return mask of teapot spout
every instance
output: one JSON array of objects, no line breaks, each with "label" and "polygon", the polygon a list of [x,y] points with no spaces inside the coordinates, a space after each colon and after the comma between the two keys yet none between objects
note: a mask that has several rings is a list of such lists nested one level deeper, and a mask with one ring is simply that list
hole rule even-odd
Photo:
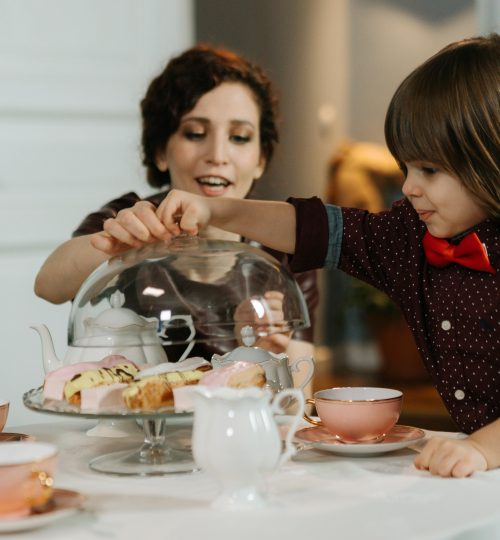
[{"label": "teapot spout", "polygon": [[50,333],[46,325],[42,324],[29,326],[36,331],[37,331],[40,337],[42,348],[42,353],[43,365],[45,373],[48,373],[62,366],[62,362],[56,356],[52,338]]}]

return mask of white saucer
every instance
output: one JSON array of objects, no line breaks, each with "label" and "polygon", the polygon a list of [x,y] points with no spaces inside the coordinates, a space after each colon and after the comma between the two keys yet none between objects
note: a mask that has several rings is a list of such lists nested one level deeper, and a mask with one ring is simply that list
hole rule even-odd
[{"label": "white saucer", "polygon": [[52,504],[45,510],[19,518],[5,519],[0,519],[0,533],[12,532],[29,530],[47,525],[57,520],[76,512],[83,504],[84,498],[81,494],[75,491],[60,489],[54,489],[52,499]]},{"label": "white saucer", "polygon": [[425,437],[424,431],[418,428],[409,426],[396,425],[386,436],[383,441],[376,443],[347,444],[335,439],[333,435],[324,428],[319,426],[309,427],[300,430],[295,434],[295,438],[302,442],[315,448],[342,455],[361,456],[375,455],[389,452],[405,448]]}]

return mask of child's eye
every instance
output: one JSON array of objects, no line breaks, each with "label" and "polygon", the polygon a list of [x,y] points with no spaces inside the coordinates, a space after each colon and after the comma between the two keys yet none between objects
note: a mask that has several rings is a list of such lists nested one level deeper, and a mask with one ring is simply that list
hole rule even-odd
[{"label": "child's eye", "polygon": [[437,173],[438,171],[439,170],[435,167],[429,166],[426,165],[421,167],[422,172],[427,175],[433,175]]}]

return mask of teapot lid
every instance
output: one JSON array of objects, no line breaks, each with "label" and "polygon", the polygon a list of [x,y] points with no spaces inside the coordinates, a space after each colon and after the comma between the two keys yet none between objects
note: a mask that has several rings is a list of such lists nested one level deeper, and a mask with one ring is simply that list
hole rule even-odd
[{"label": "teapot lid", "polygon": [[256,363],[261,363],[266,361],[273,357],[272,353],[269,352],[262,348],[253,346],[256,340],[253,327],[248,324],[241,329],[241,336],[244,345],[234,349],[229,353],[225,359],[227,361],[244,361]]},{"label": "teapot lid", "polygon": [[[179,236],[167,242],[161,242],[129,250],[101,264],[82,284],[73,302],[68,323],[68,345],[84,346],[89,324],[100,334],[103,327],[111,333],[117,328],[131,324],[144,326],[148,331],[139,332],[133,327],[127,335],[127,343],[137,340],[137,345],[157,344],[159,339],[163,345],[185,345],[192,342],[232,343],[242,327],[249,326],[255,338],[278,332],[289,332],[309,325],[309,317],[303,294],[290,271],[267,252],[245,243],[188,236]],[[247,344],[248,351],[260,355],[267,352]],[[170,361],[178,360],[169,356]]]},{"label": "teapot lid", "polygon": [[117,329],[132,326],[143,327],[147,325],[147,321],[131,309],[122,307],[125,302],[125,296],[121,291],[117,290],[111,294],[109,301],[111,307],[101,312],[97,317],[85,319],[86,321],[91,327]]}]

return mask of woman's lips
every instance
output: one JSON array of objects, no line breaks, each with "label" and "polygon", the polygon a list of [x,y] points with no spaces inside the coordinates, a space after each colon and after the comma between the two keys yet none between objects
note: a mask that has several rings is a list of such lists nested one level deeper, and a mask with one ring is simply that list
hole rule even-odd
[{"label": "woman's lips", "polygon": [[208,177],[201,177],[196,179],[201,191],[205,196],[209,197],[213,197],[222,196],[226,194],[227,190],[232,184],[226,179],[221,177],[216,177],[210,176]]}]

